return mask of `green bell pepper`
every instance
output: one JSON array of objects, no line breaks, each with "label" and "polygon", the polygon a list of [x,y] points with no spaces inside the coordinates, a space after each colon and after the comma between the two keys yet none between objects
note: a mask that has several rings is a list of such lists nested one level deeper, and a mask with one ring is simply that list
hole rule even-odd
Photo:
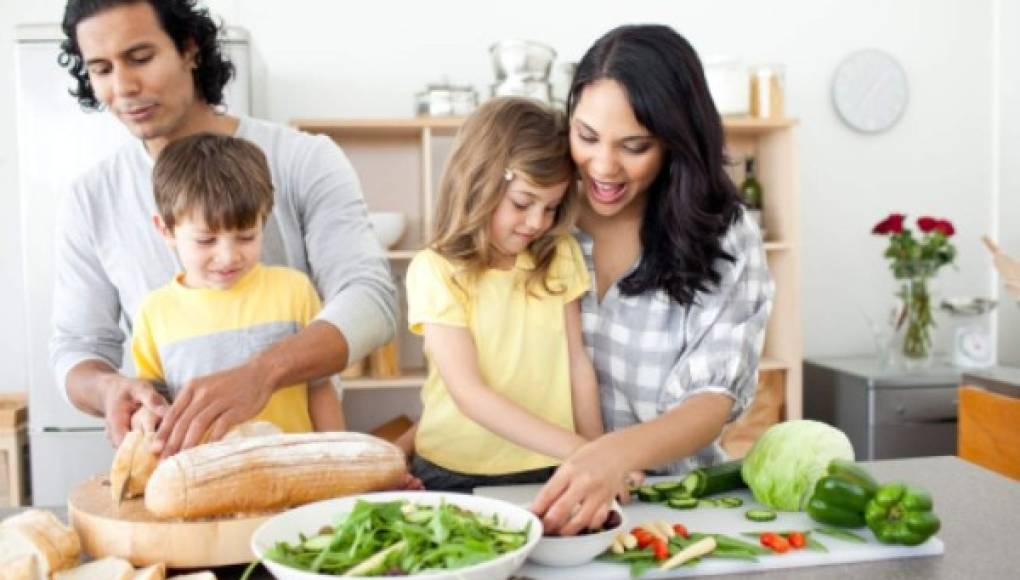
[{"label": "green bell pepper", "polygon": [[865,508],[878,488],[878,484],[868,472],[851,461],[834,458],[828,466],[826,475],[819,479],[805,509],[815,521],[835,526],[857,528],[865,526]]},{"label": "green bell pepper", "polygon": [[940,529],[940,520],[932,511],[933,502],[930,495],[926,490],[900,482],[893,482],[881,486],[865,507],[865,521],[881,543],[900,544],[912,546],[921,544]]}]

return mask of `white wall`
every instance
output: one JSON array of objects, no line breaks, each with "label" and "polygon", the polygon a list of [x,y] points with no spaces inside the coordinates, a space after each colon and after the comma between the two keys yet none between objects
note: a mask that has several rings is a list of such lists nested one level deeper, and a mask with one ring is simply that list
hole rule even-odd
[{"label": "white wall", "polygon": [[[576,60],[597,36],[621,22],[664,22],[684,33],[704,57],[729,54],[750,61],[786,63],[788,114],[799,118],[802,176],[804,339],[807,356],[870,352],[872,341],[861,312],[878,312],[891,300],[890,276],[881,258],[885,241],[868,235],[872,225],[887,213],[930,214],[952,218],[960,232],[958,269],[939,276],[946,295],[987,295],[992,291],[989,264],[979,245],[978,236],[994,228],[994,188],[1000,181],[1003,200],[1009,183],[1020,184],[1020,171],[1004,161],[1020,149],[1017,113],[1017,49],[1020,9],[1007,0],[1001,10],[1012,18],[995,18],[999,0],[845,0],[599,1],[580,4],[524,0],[497,9],[490,3],[445,1],[348,3],[323,0],[210,0],[209,6],[230,24],[249,28],[260,65],[254,72],[254,108],[256,115],[283,122],[295,117],[340,116],[404,116],[412,114],[413,94],[444,76],[457,83],[471,83],[485,95],[493,78],[486,47],[500,38],[525,37],[553,44],[563,60]],[[15,159],[11,26],[18,23],[60,20],[62,1],[27,2],[0,1],[0,144],[0,300],[3,322],[0,326],[0,391],[24,385],[24,322],[19,305],[22,289]],[[887,134],[863,137],[841,126],[830,104],[829,82],[837,63],[851,51],[869,46],[889,51],[905,65],[910,84],[910,103],[902,121]],[[1001,139],[1002,170],[993,169],[995,87],[1002,86],[1003,120],[1012,123],[1013,137]],[[1001,22],[1001,52],[1012,51],[995,70],[995,22]],[[1014,236],[1012,247],[1020,254],[1020,238]]]},{"label": "white wall", "polygon": [[[997,0],[999,29],[995,39],[998,44],[998,96],[1000,116],[998,140],[998,196],[997,235],[1001,246],[1014,257],[1020,257],[1020,106],[1020,37],[1017,33],[1020,20],[1020,3],[1009,0]],[[1013,300],[1006,292],[999,290],[1000,304],[997,318],[999,333],[999,358],[1002,364],[1020,367],[1020,302]]]}]

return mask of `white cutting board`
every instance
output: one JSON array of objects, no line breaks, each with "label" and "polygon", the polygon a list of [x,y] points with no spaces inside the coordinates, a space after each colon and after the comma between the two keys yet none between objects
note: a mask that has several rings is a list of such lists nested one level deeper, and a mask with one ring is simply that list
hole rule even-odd
[{"label": "white cutting board", "polygon": [[[827,547],[828,552],[793,550],[781,555],[759,556],[757,562],[706,559],[693,566],[678,568],[667,572],[649,571],[641,577],[651,579],[706,575],[715,575],[904,558],[941,555],[945,545],[935,536],[921,545],[913,547],[880,544],[866,527],[851,531],[869,539],[867,544],[851,542],[816,533],[811,536]],[[742,536],[742,532],[797,530],[809,530],[821,526],[803,512],[778,512],[778,518],[772,522],[758,523],[747,520],[744,514],[747,509],[762,508],[753,499],[748,490],[718,495],[741,497],[745,504],[738,508],[699,507],[689,510],[675,510],[662,505],[633,501],[624,507],[625,524],[628,529],[649,521],[663,521],[684,524],[691,532],[720,533],[754,543],[754,538]],[[558,568],[542,566],[529,561],[517,573],[538,580],[604,580],[629,578],[629,566],[622,564],[594,562],[582,566]],[[518,504],[530,504],[541,486],[536,485],[477,487],[474,494],[505,500]],[[652,478],[652,482],[667,478]]]}]

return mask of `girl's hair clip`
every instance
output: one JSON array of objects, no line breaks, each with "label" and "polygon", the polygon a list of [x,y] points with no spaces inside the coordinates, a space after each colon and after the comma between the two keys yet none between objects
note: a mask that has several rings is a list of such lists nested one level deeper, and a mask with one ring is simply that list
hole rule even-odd
[{"label": "girl's hair clip", "polygon": [[505,171],[504,176],[504,180],[509,182],[513,180],[514,176],[514,172],[509,168],[508,167]]}]

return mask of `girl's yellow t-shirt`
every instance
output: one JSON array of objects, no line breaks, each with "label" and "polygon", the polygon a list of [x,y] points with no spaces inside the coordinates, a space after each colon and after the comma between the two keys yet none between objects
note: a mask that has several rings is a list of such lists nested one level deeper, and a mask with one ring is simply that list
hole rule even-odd
[{"label": "girl's yellow t-shirt", "polygon": [[[410,331],[422,335],[425,323],[464,327],[471,333],[476,347],[479,367],[486,384],[532,413],[566,429],[574,430],[567,341],[565,329],[565,306],[590,288],[590,280],[580,247],[571,236],[564,236],[558,243],[548,279],[551,289],[564,288],[560,294],[549,294],[537,289],[527,293],[524,284],[535,263],[529,253],[519,254],[511,270],[488,269],[470,283],[453,277],[459,266],[429,249],[416,254],[407,271],[408,321]],[[441,376],[431,362],[422,392],[423,411],[415,439],[416,452],[427,460],[449,470],[470,474],[497,475],[554,466],[559,460],[521,447],[495,434],[462,414],[449,394]]]}]

